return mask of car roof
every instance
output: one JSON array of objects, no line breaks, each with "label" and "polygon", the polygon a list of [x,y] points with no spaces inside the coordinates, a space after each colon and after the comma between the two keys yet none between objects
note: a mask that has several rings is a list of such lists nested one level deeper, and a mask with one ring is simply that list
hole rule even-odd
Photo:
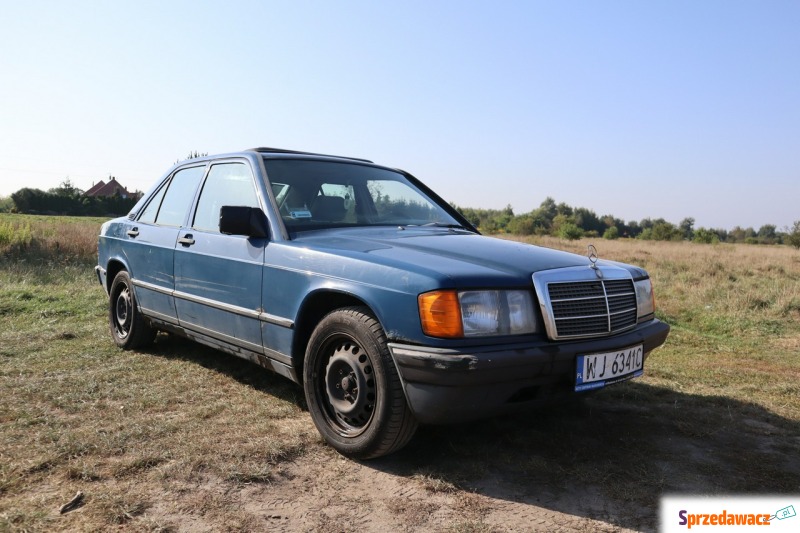
[{"label": "car roof", "polygon": [[331,158],[352,160],[369,163],[373,163],[373,161],[367,159],[351,157],[333,155],[300,151],[277,148],[265,147],[259,147],[255,148],[251,148],[244,151],[250,151],[257,152],[261,154],[292,155],[313,156]]}]

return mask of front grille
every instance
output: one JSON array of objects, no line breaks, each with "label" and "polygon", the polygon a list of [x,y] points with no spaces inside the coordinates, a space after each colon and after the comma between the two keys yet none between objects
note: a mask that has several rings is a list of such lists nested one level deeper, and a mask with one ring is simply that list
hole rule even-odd
[{"label": "front grille", "polygon": [[635,326],[637,319],[637,306],[633,281],[628,279],[600,280],[568,282],[551,282],[547,286],[552,316],[555,322],[557,338],[607,335]]}]

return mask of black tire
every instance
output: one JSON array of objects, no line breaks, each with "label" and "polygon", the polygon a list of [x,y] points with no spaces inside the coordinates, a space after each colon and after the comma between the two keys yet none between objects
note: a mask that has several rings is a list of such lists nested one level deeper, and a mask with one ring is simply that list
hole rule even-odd
[{"label": "black tire", "polygon": [[416,431],[417,423],[407,404],[398,373],[388,349],[386,337],[381,326],[366,307],[348,307],[331,312],[322,319],[312,334],[307,348],[303,374],[306,399],[314,423],[325,440],[335,449],[344,455],[360,459],[368,459],[390,454],[405,446]]},{"label": "black tire", "polygon": [[149,326],[140,312],[129,274],[123,270],[116,275],[111,286],[109,301],[109,324],[112,337],[116,345],[124,349],[133,349],[142,348],[152,343],[156,335],[157,331]]}]

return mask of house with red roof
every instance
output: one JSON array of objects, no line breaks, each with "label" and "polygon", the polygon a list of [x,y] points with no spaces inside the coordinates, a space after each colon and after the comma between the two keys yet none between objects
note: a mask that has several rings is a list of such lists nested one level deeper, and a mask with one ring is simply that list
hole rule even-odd
[{"label": "house with red roof", "polygon": [[106,197],[119,196],[123,198],[128,198],[137,195],[131,193],[112,176],[111,176],[109,182],[100,181],[85,192],[83,195],[93,197]]}]

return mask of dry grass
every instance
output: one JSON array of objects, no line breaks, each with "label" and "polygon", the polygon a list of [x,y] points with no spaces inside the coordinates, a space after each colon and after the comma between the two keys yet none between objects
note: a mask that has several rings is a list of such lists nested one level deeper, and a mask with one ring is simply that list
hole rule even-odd
[{"label": "dry grass", "polygon": [[[0,406],[0,530],[95,530],[142,519],[166,492],[179,494],[209,480],[233,486],[250,483],[267,483],[280,474],[280,466],[319,444],[319,439],[303,408],[300,389],[284,380],[187,341],[162,336],[149,353],[120,352],[109,341],[106,323],[106,300],[92,270],[96,250],[97,220],[32,217],[13,217],[16,227],[31,226],[34,244],[28,249],[5,250],[0,265],[0,394],[5,399]],[[188,505],[196,513],[225,515],[229,501],[206,498]],[[88,494],[81,510],[60,517],[56,510],[79,489]]]},{"label": "dry grass", "polygon": [[105,219],[90,217],[54,217],[34,215],[17,215],[0,213],[0,256],[12,257],[20,261],[48,260],[64,264],[70,262],[90,262],[96,260],[97,248],[97,238],[100,226]]},{"label": "dry grass", "polygon": [[[650,272],[656,292],[658,315],[672,326],[668,355],[661,351],[656,353],[658,363],[652,367],[645,382],[676,388],[684,392],[715,395],[723,391],[726,396],[745,401],[752,401],[781,415],[796,419],[800,410],[800,378],[798,374],[800,350],[800,252],[787,246],[726,245],[706,245],[687,242],[619,241],[594,240],[601,257],[642,266]],[[548,238],[538,243],[584,254],[590,240],[568,242]]]},{"label": "dry grass", "polygon": [[[652,529],[657,496],[665,492],[799,492],[800,388],[800,252],[784,247],[624,241],[594,241],[602,257],[646,266],[655,281],[660,316],[674,327],[667,344],[648,359],[644,378],[596,394],[582,405],[547,409],[531,414],[451,427],[423,428],[407,449],[390,458],[363,465],[341,459],[323,445],[304,409],[301,389],[250,364],[189,342],[162,335],[148,353],[118,351],[106,330],[106,299],[92,272],[99,220],[0,217],[0,224],[31,228],[29,251],[0,249],[0,500],[0,531],[99,530],[127,527],[136,530],[259,530],[266,520],[244,495],[280,493],[286,500],[335,502],[337,512],[378,501],[395,525],[419,530],[502,531],[503,513],[492,513],[490,501],[542,507],[581,519],[598,518],[629,529]],[[383,493],[375,486],[367,496],[351,493],[370,476],[372,468],[424,493],[416,501]],[[62,516],[57,509],[80,489],[87,495],[82,507]],[[583,252],[588,241],[572,243],[547,238],[538,243]],[[320,515],[307,518],[298,529],[338,527]],[[449,526],[441,522],[443,516],[453,517]]]}]

